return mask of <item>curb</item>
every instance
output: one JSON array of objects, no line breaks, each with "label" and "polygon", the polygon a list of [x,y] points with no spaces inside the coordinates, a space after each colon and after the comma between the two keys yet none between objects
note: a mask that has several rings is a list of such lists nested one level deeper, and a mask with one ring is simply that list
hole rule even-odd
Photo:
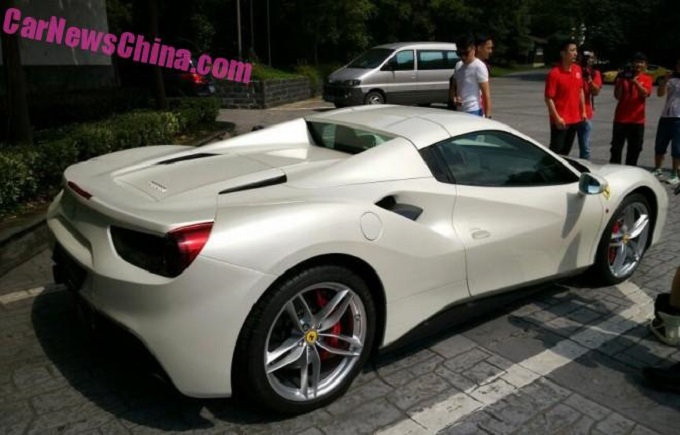
[{"label": "curb", "polygon": [[16,267],[38,254],[48,246],[48,233],[44,214],[39,215],[20,221],[18,225],[2,230],[0,230],[0,276],[4,275]]},{"label": "curb", "polygon": [[[16,223],[5,228],[0,227],[0,278],[18,266],[29,260],[48,247],[49,235],[46,224],[45,210],[39,214],[29,217],[17,219]],[[192,144],[194,146],[201,146],[229,135],[229,131],[221,131],[210,135],[197,141]]]}]

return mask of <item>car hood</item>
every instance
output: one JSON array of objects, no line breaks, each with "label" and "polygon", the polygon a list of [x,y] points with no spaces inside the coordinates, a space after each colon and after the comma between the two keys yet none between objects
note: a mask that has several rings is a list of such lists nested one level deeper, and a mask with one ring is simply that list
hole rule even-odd
[{"label": "car hood", "polygon": [[288,172],[305,173],[319,169],[346,158],[350,155],[318,147],[296,146],[261,148],[254,150],[204,150],[191,147],[165,146],[154,146],[124,151],[96,158],[70,167],[65,174],[66,181],[74,182],[81,188],[95,196],[132,204],[145,204],[186,203],[195,202],[203,198],[213,199],[220,193],[244,189],[260,183],[284,182]]},{"label": "car hood", "polygon": [[344,67],[335,71],[328,76],[327,81],[330,84],[340,84],[347,80],[359,80],[375,69],[354,68]]}]

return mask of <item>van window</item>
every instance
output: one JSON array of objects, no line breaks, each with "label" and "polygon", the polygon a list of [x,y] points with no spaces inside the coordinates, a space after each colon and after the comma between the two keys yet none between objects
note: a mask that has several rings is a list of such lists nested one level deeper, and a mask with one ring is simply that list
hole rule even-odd
[{"label": "van window", "polygon": [[454,51],[434,50],[418,50],[418,70],[439,70],[454,69],[456,64],[459,59],[457,55]]},{"label": "van window", "polygon": [[409,71],[414,69],[415,62],[414,61],[414,54],[412,50],[405,50],[397,53],[391,61],[394,62],[394,71]]},{"label": "van window", "polygon": [[447,69],[454,69],[456,64],[461,60],[456,51],[450,51],[446,50],[445,53]]}]

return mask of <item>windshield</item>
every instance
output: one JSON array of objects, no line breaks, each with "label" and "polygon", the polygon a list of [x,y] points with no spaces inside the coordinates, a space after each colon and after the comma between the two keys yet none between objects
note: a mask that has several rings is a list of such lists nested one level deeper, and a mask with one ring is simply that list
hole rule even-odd
[{"label": "windshield", "polygon": [[376,49],[371,49],[361,55],[352,61],[347,67],[351,68],[372,69],[377,67],[382,64],[387,57],[393,53],[393,49],[378,48],[374,48]]},{"label": "windshield", "polygon": [[351,154],[357,154],[363,151],[374,147],[388,141],[394,137],[384,133],[380,133],[356,128],[343,125],[324,122],[309,122],[308,120],[307,125],[315,145],[325,148]]}]

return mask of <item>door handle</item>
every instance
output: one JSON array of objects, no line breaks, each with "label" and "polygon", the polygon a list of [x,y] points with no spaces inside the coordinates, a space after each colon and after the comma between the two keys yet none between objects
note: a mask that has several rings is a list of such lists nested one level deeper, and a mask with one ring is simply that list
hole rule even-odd
[{"label": "door handle", "polygon": [[489,232],[485,230],[476,230],[472,232],[472,238],[476,240],[484,239],[490,237],[490,232]]}]

